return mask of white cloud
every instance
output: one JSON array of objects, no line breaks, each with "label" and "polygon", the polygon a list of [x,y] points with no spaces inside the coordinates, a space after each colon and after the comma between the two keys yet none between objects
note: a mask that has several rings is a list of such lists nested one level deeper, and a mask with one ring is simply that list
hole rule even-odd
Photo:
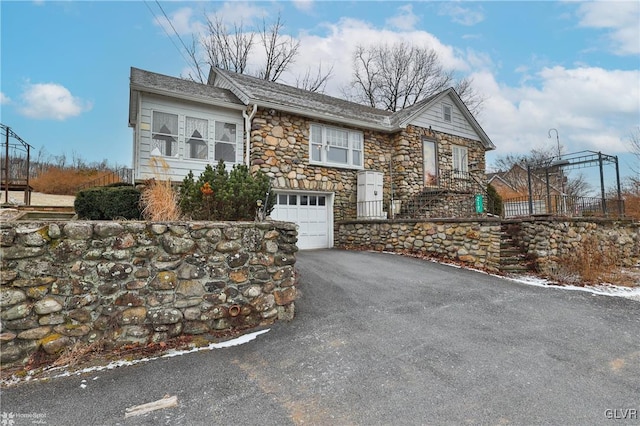
[{"label": "white cloud", "polygon": [[577,12],[580,18],[579,25],[583,27],[596,28],[608,30],[607,35],[614,53],[618,55],[635,55],[640,54],[640,2],[636,1],[620,1],[616,2],[581,2]]},{"label": "white cloud", "polygon": [[47,119],[62,120],[79,115],[83,112],[88,111],[92,108],[92,104],[81,99],[73,96],[70,91],[61,85],[53,83],[45,83],[29,84],[21,95],[21,106],[19,109],[20,113],[28,117],[36,119]]},{"label": "white cloud", "polygon": [[[404,41],[414,45],[432,48],[437,52],[444,67],[448,70],[464,70],[469,69],[469,65],[461,53],[450,46],[444,44],[429,32],[417,30],[401,32],[386,29],[379,29],[367,22],[351,18],[343,18],[335,23],[325,23],[324,27],[326,31],[324,35],[313,35],[302,33],[299,37],[301,44],[298,57],[292,67],[290,75],[299,75],[304,73],[311,64],[313,70],[321,60],[324,69],[333,66],[333,75],[327,85],[326,92],[335,96],[340,96],[340,89],[349,83],[352,73],[352,55],[358,45],[366,46],[386,43],[390,45],[399,42]],[[286,82],[295,83],[291,78]]]},{"label": "white cloud", "polygon": [[266,9],[244,2],[225,2],[218,9],[213,12],[223,19],[223,22],[229,25],[238,24],[242,23],[244,27],[249,27],[253,25],[261,25],[263,17],[270,15]]},{"label": "white cloud", "polygon": [[183,7],[169,14],[170,23],[162,13],[156,15],[154,22],[154,24],[163,28],[165,32],[171,35],[174,35],[174,29],[180,35],[185,35],[197,33],[202,29],[202,24],[196,20],[200,17],[194,17],[194,10],[189,7]]},{"label": "white cloud", "polygon": [[312,10],[314,5],[314,0],[293,0],[293,4],[295,8],[304,12],[308,12]]},{"label": "white cloud", "polygon": [[2,105],[9,104],[11,101],[11,99],[2,92],[0,92],[0,105]]},{"label": "white cloud", "polygon": [[391,17],[386,20],[387,25],[404,31],[413,30],[419,21],[419,16],[413,13],[413,7],[411,4],[407,4],[398,8],[398,13],[394,16]]},{"label": "white cloud", "polygon": [[511,152],[526,153],[532,148],[549,148],[548,129],[557,128],[564,152],[576,152],[584,150],[601,151],[610,154],[626,151],[625,136],[635,124],[640,113],[640,71],[608,70],[594,67],[566,68],[557,66],[541,68],[532,78],[516,87],[500,85],[489,71],[471,75],[478,90],[488,96],[478,120],[497,146],[499,155]]},{"label": "white cloud", "polygon": [[459,4],[455,3],[442,3],[439,11],[439,15],[445,15],[451,17],[453,22],[466,26],[471,26],[483,21],[484,19],[484,14],[481,7],[473,8],[467,7],[463,7]]}]

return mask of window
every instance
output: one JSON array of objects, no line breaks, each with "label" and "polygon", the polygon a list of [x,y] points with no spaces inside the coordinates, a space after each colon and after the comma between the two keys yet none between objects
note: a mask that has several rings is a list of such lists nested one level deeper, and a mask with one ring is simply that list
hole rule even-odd
[{"label": "window", "polygon": [[185,130],[186,135],[189,139],[186,141],[187,149],[187,157],[192,159],[207,160],[208,156],[208,121],[203,119],[194,118],[190,117],[186,117],[185,122],[186,132]]},{"label": "window", "polygon": [[152,136],[151,156],[158,156],[177,157],[178,155],[177,143],[178,137],[178,115],[155,111],[153,113]]},{"label": "window", "polygon": [[468,153],[466,147],[456,145],[452,145],[452,161],[454,175],[455,177],[466,178],[468,171]]},{"label": "window", "polygon": [[424,139],[423,142],[423,159],[424,181],[424,187],[436,186],[438,182],[437,153],[436,140],[428,140]]},{"label": "window", "polygon": [[214,158],[216,161],[223,160],[226,162],[236,162],[236,148],[237,144],[236,131],[236,123],[215,122]]},{"label": "window", "polygon": [[443,118],[445,122],[451,122],[452,120],[452,109],[451,105],[443,104]]},{"label": "window", "polygon": [[310,157],[311,163],[320,163],[337,166],[346,166],[356,168],[362,168],[363,164],[363,136],[361,132],[355,131],[351,131],[339,128],[316,124],[312,124],[310,135]]}]

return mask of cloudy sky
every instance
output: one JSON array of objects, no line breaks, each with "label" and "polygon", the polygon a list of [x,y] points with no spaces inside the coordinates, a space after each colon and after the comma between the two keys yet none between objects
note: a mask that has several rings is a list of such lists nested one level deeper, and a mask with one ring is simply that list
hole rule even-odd
[{"label": "cloudy sky", "polygon": [[37,149],[52,155],[78,156],[90,162],[106,159],[112,164],[129,166],[132,158],[132,131],[127,126],[129,68],[132,66],[172,76],[183,76],[190,72],[181,43],[189,44],[204,29],[204,16],[215,12],[229,22],[243,22],[246,27],[274,20],[280,13],[286,34],[300,41],[300,54],[284,82],[295,83],[295,76],[322,63],[323,69],[334,68],[325,92],[336,96],[351,79],[351,56],[355,45],[401,41],[436,49],[443,66],[461,76],[472,77],[475,89],[486,99],[477,119],[498,148],[489,155],[489,166],[497,156],[557,146],[555,128],[564,153],[591,150],[620,156],[622,175],[629,175],[632,158],[627,141],[630,133],[640,125],[640,2],[546,2],[481,2],[329,1],[193,2],[148,0],[115,2],[63,1],[1,1],[1,121]]}]

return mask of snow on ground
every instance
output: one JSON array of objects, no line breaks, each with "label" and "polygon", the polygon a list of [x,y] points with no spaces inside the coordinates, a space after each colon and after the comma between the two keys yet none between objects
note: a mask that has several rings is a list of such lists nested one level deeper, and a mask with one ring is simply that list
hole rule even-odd
[{"label": "snow on ground", "polygon": [[547,287],[561,289],[571,291],[583,291],[598,295],[627,298],[636,301],[640,301],[640,286],[632,287],[618,286],[604,283],[598,285],[586,286],[560,285],[546,279],[535,276],[523,275],[525,276],[507,277],[508,280],[530,285],[541,287]]},{"label": "snow on ground", "polygon": [[[533,275],[521,275],[505,276],[488,273],[485,271],[449,262],[439,260],[420,257],[422,259],[448,266],[460,269],[467,269],[486,274],[499,278],[534,286],[561,289],[571,291],[582,291],[598,295],[627,298],[636,301],[640,301],[640,282],[636,287],[619,286],[606,283],[586,286],[563,285],[544,278]],[[403,255],[399,253],[383,251],[384,254]]]},{"label": "snow on ground", "polygon": [[[124,366],[129,366],[151,361],[162,358],[168,358],[187,354],[200,351],[227,348],[244,344],[253,340],[260,335],[270,331],[270,328],[246,334],[234,339],[217,343],[212,343],[207,346],[193,348],[186,350],[178,350],[172,349],[163,354],[156,357],[149,357],[132,360],[123,360],[113,361],[105,365],[93,366],[73,371],[68,370],[68,366],[64,366],[51,368],[47,368],[37,373],[48,373],[45,378],[35,378],[31,375],[34,372],[29,372],[26,376],[22,378],[14,376],[0,382],[1,386],[8,386],[22,382],[56,378],[81,375],[83,374],[115,369]],[[86,388],[86,380],[82,380],[81,388]],[[98,377],[93,378],[95,381]]]}]

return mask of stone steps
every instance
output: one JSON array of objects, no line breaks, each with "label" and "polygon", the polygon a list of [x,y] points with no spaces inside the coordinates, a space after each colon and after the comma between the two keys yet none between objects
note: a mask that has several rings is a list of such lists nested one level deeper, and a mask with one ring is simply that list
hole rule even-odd
[{"label": "stone steps", "polygon": [[501,272],[508,273],[525,273],[530,271],[525,254],[512,236],[516,230],[513,225],[503,224],[501,228],[500,257],[500,261],[499,268]]}]

